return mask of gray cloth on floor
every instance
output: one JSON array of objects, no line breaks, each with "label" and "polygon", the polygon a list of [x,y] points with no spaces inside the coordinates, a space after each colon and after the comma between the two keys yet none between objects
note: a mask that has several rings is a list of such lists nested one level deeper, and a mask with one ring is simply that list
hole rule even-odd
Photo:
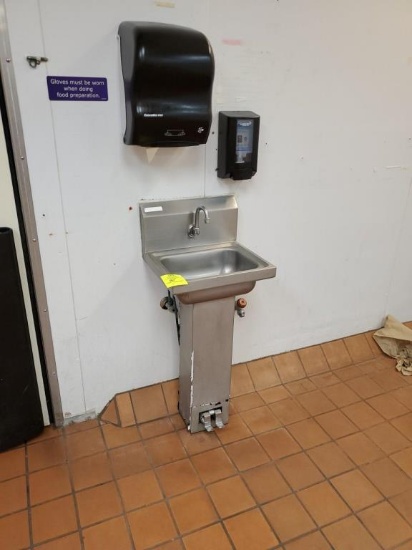
[{"label": "gray cloth on floor", "polygon": [[388,314],[384,327],[376,332],[375,332],[373,336],[375,340],[384,353],[396,359],[397,360],[396,369],[406,375],[412,375],[412,330],[404,325],[392,316]]}]

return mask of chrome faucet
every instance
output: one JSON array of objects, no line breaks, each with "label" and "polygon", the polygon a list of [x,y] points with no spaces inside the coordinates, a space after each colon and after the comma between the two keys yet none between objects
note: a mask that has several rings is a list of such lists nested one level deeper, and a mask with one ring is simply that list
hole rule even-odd
[{"label": "chrome faucet", "polygon": [[199,220],[200,216],[200,212],[204,212],[204,222],[209,224],[210,220],[209,215],[207,209],[203,206],[198,206],[194,214],[194,223],[189,226],[188,235],[189,238],[194,238],[195,236],[200,234]]}]

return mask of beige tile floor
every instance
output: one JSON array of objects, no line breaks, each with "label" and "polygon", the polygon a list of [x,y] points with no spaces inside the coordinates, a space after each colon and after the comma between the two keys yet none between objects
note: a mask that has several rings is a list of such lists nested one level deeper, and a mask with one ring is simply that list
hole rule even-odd
[{"label": "beige tile floor", "polygon": [[389,549],[412,550],[412,378],[404,377],[394,370],[394,361],[383,356],[368,333],[233,367],[230,425],[214,433],[188,434],[176,410],[177,382],[173,381],[119,395],[102,415],[106,422],[94,420],[60,429],[47,428],[41,436],[26,445],[0,454],[0,548],[4,550],[30,549],[53,550],[135,550],[159,548],[165,550],[257,550],[272,549],[295,550],[358,550]]}]

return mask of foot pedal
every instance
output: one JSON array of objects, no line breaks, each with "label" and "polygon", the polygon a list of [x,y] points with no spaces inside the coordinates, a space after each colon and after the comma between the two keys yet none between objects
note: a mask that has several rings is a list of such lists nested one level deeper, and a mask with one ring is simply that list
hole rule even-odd
[{"label": "foot pedal", "polygon": [[200,415],[200,420],[203,425],[208,432],[213,432],[213,427],[211,423],[211,413],[212,412],[208,411],[203,413]]},{"label": "foot pedal", "polygon": [[222,413],[221,409],[218,409],[214,411],[215,423],[216,427],[220,429],[222,429],[224,426],[222,419]]},{"label": "foot pedal", "polygon": [[[224,426],[222,418],[222,409],[211,409],[211,410],[204,412],[200,414],[200,421],[205,427],[206,431],[211,432],[213,431],[215,426],[221,430]],[[214,425],[213,427],[212,422]]]}]

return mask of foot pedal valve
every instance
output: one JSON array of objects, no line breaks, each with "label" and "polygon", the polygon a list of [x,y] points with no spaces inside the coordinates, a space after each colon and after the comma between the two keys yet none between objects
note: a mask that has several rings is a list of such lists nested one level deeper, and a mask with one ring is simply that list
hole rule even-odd
[{"label": "foot pedal valve", "polygon": [[212,410],[201,413],[200,417],[200,421],[205,427],[206,431],[211,432],[215,429],[212,424],[212,421],[216,427],[220,429],[224,427],[222,419],[222,409],[212,409]]},{"label": "foot pedal valve", "polygon": [[211,423],[211,412],[213,411],[209,411],[202,413],[200,416],[200,420],[201,422],[204,426],[206,430],[206,431],[211,432],[213,431],[213,427]]},{"label": "foot pedal valve", "polygon": [[217,428],[222,429],[224,426],[222,419],[222,413],[221,409],[218,409],[213,412],[215,412],[214,417],[215,415],[215,424]]}]

